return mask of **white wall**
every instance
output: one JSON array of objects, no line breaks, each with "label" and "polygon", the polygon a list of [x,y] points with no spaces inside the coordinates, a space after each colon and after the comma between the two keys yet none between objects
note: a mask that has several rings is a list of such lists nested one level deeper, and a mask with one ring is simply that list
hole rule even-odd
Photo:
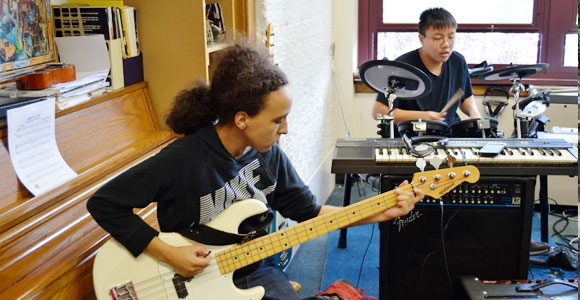
[{"label": "white wall", "polygon": [[332,158],[333,144],[332,128],[333,120],[333,105],[331,79],[332,9],[332,0],[297,0],[291,1],[269,0],[258,0],[256,4],[257,28],[259,38],[267,24],[273,24],[274,34],[272,51],[276,62],[288,75],[293,96],[293,107],[288,117],[289,133],[281,138],[280,145],[289,157],[301,177],[318,198],[319,203],[324,203],[333,188],[334,177],[330,173],[330,162]]}]

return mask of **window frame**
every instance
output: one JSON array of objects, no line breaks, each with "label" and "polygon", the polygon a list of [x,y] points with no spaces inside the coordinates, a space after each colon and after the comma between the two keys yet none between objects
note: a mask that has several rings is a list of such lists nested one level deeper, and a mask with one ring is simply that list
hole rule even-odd
[{"label": "window frame", "polygon": [[[457,32],[481,32],[540,33],[540,38],[538,48],[538,63],[548,63],[550,66],[546,72],[532,75],[523,79],[535,78],[533,84],[553,84],[574,85],[578,84],[577,67],[563,67],[566,34],[578,33],[576,26],[577,8],[578,2],[573,0],[534,0],[532,24],[458,24]],[[383,0],[359,0],[358,17],[358,65],[375,58],[377,54],[377,36],[379,32],[418,32],[416,24],[386,24],[382,23]],[[485,81],[474,79],[472,84],[506,84],[510,81]],[[494,64],[495,69],[499,69],[509,66],[505,64]]]}]

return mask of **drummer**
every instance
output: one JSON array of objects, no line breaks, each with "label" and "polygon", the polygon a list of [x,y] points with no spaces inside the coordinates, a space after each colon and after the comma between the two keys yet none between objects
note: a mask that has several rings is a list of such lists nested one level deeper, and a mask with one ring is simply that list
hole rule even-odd
[{"label": "drummer", "polygon": [[[422,47],[402,55],[396,59],[414,66],[425,72],[432,82],[432,89],[430,94],[413,100],[395,100],[393,114],[396,123],[404,121],[421,119],[443,121],[450,125],[460,120],[456,112],[458,106],[470,118],[482,118],[475,103],[467,64],[463,56],[457,52],[453,51],[457,26],[455,18],[446,10],[442,8],[431,8],[422,12],[418,26],[420,43]],[[373,109],[373,116],[376,120],[377,114],[387,115],[389,111],[388,102],[384,94],[379,93]],[[464,96],[444,113],[440,113],[450,98],[460,87],[464,92]]]}]

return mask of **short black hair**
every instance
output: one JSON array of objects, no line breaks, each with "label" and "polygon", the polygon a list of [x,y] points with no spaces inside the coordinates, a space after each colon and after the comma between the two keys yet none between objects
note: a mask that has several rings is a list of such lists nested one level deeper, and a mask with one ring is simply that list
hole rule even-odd
[{"label": "short black hair", "polygon": [[435,28],[440,29],[438,28],[450,27],[457,28],[457,23],[455,19],[451,13],[443,8],[429,8],[421,13],[420,18],[418,26],[419,33],[424,36],[427,29],[433,26]]}]

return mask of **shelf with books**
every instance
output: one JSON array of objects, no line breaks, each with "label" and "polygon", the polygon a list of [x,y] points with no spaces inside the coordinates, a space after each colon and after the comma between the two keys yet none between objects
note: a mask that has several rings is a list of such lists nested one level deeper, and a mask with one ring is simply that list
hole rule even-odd
[{"label": "shelf with books", "polygon": [[207,53],[211,53],[216,52],[222,50],[226,48],[230,45],[230,43],[222,42],[223,43],[219,43],[208,45],[207,48]]},{"label": "shelf with books", "polygon": [[211,76],[211,69],[216,62],[219,52],[225,48],[227,44],[208,45],[206,17],[206,4],[219,3],[221,7],[225,34],[224,41],[234,41],[236,32],[247,32],[248,28],[253,29],[254,21],[247,12],[254,11],[253,0],[238,1],[230,0],[208,0],[202,1],[180,0],[172,0],[170,5],[167,1],[149,0],[124,0],[125,5],[135,7],[139,14],[138,23],[140,48],[143,53],[143,63],[145,79],[149,84],[149,91],[158,120],[163,124],[163,120],[176,95],[192,81],[201,80],[209,83]]}]

